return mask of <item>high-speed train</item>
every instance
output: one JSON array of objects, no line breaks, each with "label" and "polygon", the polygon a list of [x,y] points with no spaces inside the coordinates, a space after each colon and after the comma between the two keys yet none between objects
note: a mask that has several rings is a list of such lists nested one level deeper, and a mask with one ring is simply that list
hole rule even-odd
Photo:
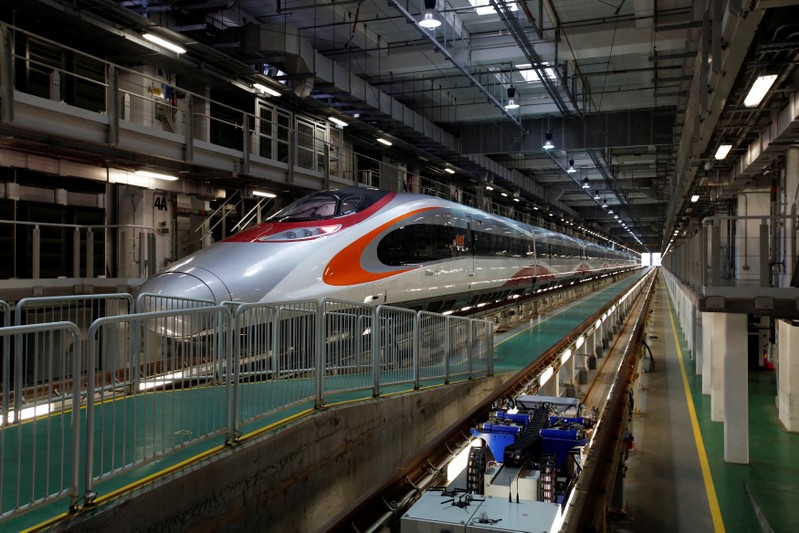
[{"label": "high-speed train", "polygon": [[264,222],[184,258],[152,277],[142,286],[141,293],[209,300],[264,303],[329,298],[376,304],[385,303],[438,310],[493,301],[591,275],[627,269],[640,264],[633,253],[602,246],[427,195],[391,192],[370,188],[349,188],[316,192],[289,205]]}]

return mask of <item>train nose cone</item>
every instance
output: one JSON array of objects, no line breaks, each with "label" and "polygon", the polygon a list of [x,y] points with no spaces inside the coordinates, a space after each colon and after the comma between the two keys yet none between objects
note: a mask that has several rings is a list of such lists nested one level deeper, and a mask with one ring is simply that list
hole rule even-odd
[{"label": "train nose cone", "polygon": [[[202,269],[193,268],[191,272],[164,272],[153,277],[143,285],[140,292],[154,295],[164,298],[160,303],[157,299],[151,303],[145,311],[154,311],[170,309],[181,307],[177,302],[181,299],[209,300],[216,303],[232,299],[229,292],[221,280],[209,272]],[[170,298],[178,300],[169,301]]]}]

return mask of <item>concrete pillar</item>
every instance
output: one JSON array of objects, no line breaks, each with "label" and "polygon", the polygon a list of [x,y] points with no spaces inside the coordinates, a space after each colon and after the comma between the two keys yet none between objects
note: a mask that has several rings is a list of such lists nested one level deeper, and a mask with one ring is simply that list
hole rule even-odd
[{"label": "concrete pillar", "polygon": [[726,333],[724,340],[725,348],[723,372],[724,444],[724,458],[727,463],[749,464],[748,384],[747,335],[747,314],[727,313],[722,315],[724,320]]},{"label": "concrete pillar", "polygon": [[604,348],[604,336],[603,331],[604,323],[601,323],[594,331],[593,339],[595,344],[595,348],[594,352],[596,356],[601,358],[603,354]]},{"label": "concrete pillar", "polygon": [[556,397],[560,395],[559,379],[557,375],[551,375],[548,380],[539,386],[538,394],[546,396],[554,396]]},{"label": "concrete pillar", "polygon": [[799,327],[791,325],[787,322],[780,320],[778,324],[778,381],[777,398],[779,419],[788,431],[799,432],[799,379]]},{"label": "concrete pillar", "polygon": [[713,325],[710,332],[712,337],[711,342],[711,367],[710,371],[711,381],[711,388],[710,392],[711,400],[711,420],[715,422],[724,422],[724,389],[723,384],[724,356],[726,332],[727,323],[724,317],[725,313],[712,313],[713,317]]},{"label": "concrete pillar", "polygon": [[576,368],[576,361],[578,357],[574,349],[572,354],[564,363],[563,361],[556,377],[559,383],[560,389],[563,390],[564,394],[567,394],[563,386],[566,385],[571,388],[576,392],[575,372]]},{"label": "concrete pillar", "polygon": [[693,335],[695,343],[695,358],[696,362],[695,369],[696,375],[703,375],[704,353],[703,321],[705,313],[701,313],[694,307],[695,318],[694,323],[694,331]]},{"label": "concrete pillar", "polygon": [[714,322],[714,313],[702,312],[702,351],[703,355],[702,366],[702,393],[707,395],[711,394],[712,378],[711,364],[712,358],[712,342]]}]

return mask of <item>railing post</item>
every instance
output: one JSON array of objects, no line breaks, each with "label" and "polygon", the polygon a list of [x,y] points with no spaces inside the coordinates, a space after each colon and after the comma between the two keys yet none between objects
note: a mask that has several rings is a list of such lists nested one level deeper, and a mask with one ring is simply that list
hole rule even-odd
[{"label": "railing post", "polygon": [[[80,417],[81,387],[81,357],[76,354],[82,354],[81,337],[73,334],[73,342],[76,347],[75,354],[73,358],[72,395],[72,417],[71,421],[72,425],[72,485],[70,489],[70,504],[69,508],[73,511],[77,510],[79,494],[78,494],[80,479]],[[91,363],[91,360],[87,358],[87,365]],[[90,342],[90,337],[86,342]]]},{"label": "railing post", "polygon": [[419,355],[420,335],[420,317],[418,312],[414,315],[413,326],[413,357],[414,389],[420,389],[420,359]]},{"label": "railing post", "polygon": [[445,317],[444,346],[444,383],[448,384],[450,380],[450,349],[451,351],[450,342],[450,317]]},{"label": "railing post", "polygon": [[703,225],[699,232],[700,246],[700,269],[701,267],[700,276],[700,291],[708,284],[708,268],[707,261],[708,239],[708,234],[709,234],[707,225]]},{"label": "railing post", "polygon": [[378,311],[381,306],[376,306],[373,312],[372,345],[372,359],[373,397],[378,397],[380,393],[380,333],[381,327],[379,313]]},{"label": "railing post", "polygon": [[242,151],[242,165],[241,172],[248,175],[250,171],[250,155],[251,149],[250,126],[249,114],[244,113],[242,119],[243,140]]},{"label": "railing post", "polygon": [[325,303],[322,299],[317,310],[317,316],[315,332],[315,359],[316,363],[315,376],[315,387],[314,400],[315,408],[320,408],[324,403],[323,393],[324,387],[325,359]]},{"label": "railing post", "polygon": [[324,161],[323,174],[323,189],[328,189],[330,185],[330,146],[328,142],[324,142],[324,152],[323,157]]},{"label": "railing post", "polygon": [[40,277],[40,252],[41,238],[40,234],[41,232],[38,225],[33,228],[32,256],[32,278],[38,280]]},{"label": "railing post", "polygon": [[771,272],[769,258],[769,244],[768,219],[762,218],[760,226],[760,287],[770,287]]},{"label": "railing post", "polygon": [[290,129],[287,136],[288,140],[288,163],[286,180],[287,184],[292,184],[294,181],[294,171],[296,163],[295,159],[296,157],[296,147],[297,141],[296,132]]},{"label": "railing post", "polygon": [[80,252],[80,229],[76,227],[74,231],[73,242],[73,278],[80,278],[80,258],[81,260]]}]

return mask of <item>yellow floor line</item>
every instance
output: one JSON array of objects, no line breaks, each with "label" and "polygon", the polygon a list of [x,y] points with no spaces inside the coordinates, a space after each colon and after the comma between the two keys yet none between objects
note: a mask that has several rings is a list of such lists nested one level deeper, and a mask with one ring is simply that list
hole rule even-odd
[{"label": "yellow floor line", "polygon": [[725,531],[724,524],[714,486],[705,448],[703,442],[693,401],[683,360],[683,355],[680,346],[678,335],[675,324],[669,297],[666,297],[669,314],[675,345],[677,351],[685,394],[687,401],[690,418],[695,440],[705,487],[707,495],[712,519],[715,531],[720,533]]}]

